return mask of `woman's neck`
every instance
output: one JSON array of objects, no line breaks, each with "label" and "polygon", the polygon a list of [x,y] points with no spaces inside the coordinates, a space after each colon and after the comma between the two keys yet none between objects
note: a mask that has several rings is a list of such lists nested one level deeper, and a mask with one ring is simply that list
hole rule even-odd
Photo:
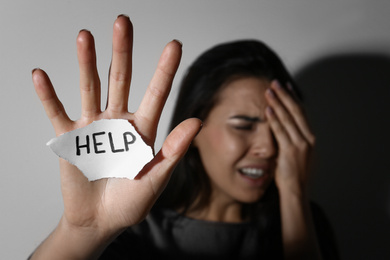
[{"label": "woman's neck", "polygon": [[237,201],[225,200],[219,197],[220,198],[211,198],[210,203],[204,207],[200,209],[191,209],[191,208],[187,211],[185,215],[190,218],[208,221],[224,222],[229,223],[239,223],[244,221],[242,218],[242,209],[243,205]]}]

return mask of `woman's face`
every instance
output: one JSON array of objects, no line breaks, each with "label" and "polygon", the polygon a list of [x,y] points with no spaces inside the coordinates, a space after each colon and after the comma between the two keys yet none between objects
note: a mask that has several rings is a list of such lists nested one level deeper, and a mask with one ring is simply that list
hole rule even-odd
[{"label": "woman's face", "polygon": [[256,201],[263,195],[273,179],[277,149],[268,123],[265,118],[265,109],[267,105],[264,95],[266,90],[270,85],[269,81],[257,78],[252,77],[237,79],[227,84],[219,94],[217,104],[213,107],[205,121],[202,130],[194,141],[194,145],[198,148],[203,165],[210,179],[212,190],[212,199],[221,198],[244,203],[251,203]]}]

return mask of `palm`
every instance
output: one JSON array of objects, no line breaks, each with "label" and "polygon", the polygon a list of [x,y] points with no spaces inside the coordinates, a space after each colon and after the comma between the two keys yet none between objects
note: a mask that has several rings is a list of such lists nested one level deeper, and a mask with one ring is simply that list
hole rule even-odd
[{"label": "palm", "polygon": [[[97,73],[94,43],[92,35],[87,31],[80,31],[77,41],[77,48],[80,71],[80,88],[82,104],[82,111],[80,119],[76,121],[70,120],[56,95],[53,87],[47,75],[41,70],[34,71],[33,80],[37,93],[54,128],[57,135],[85,126],[96,120],[116,118],[129,120],[135,127],[146,143],[153,148],[158,122],[172,83],[173,78],[179,64],[181,55],[181,45],[174,40],[166,46],[160,59],[157,70],[136,113],[128,113],[128,97],[131,79],[132,57],[132,25],[128,18],[120,16],[114,24],[113,45],[113,55],[111,64],[107,105],[105,111],[101,111],[100,104],[100,81]],[[161,150],[134,180],[122,179],[101,179],[90,183],[77,168],[60,158],[61,184],[64,201],[64,216],[68,223],[78,226],[91,226],[95,225],[113,230],[135,224],[143,219],[164,187],[169,178],[169,173],[180,158],[199,129],[201,123],[197,120],[191,119],[182,123],[168,136]]]},{"label": "palm", "polygon": [[[125,179],[103,179],[93,182],[84,181],[77,180],[78,185],[82,186],[75,189],[67,189],[75,180],[68,180],[72,183],[68,186],[64,180],[63,189],[67,192],[63,192],[65,207],[65,216],[70,223],[77,226],[87,226],[96,224],[97,221],[102,225],[113,225],[105,228],[118,229],[135,224],[144,218],[157,195],[153,193],[153,184],[149,177],[145,176],[142,180],[132,181]],[[76,174],[81,175],[81,173]]]}]

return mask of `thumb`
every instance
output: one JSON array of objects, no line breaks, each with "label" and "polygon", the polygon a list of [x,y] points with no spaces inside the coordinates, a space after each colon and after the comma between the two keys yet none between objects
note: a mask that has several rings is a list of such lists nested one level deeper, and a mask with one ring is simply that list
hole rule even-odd
[{"label": "thumb", "polygon": [[202,122],[198,119],[192,118],[184,121],[177,126],[173,129],[164,142],[162,147],[153,160],[148,164],[152,169],[147,173],[150,179],[152,180],[153,190],[159,195],[165,187],[168,181],[173,170],[177,164],[187,151],[192,141],[202,128]]}]

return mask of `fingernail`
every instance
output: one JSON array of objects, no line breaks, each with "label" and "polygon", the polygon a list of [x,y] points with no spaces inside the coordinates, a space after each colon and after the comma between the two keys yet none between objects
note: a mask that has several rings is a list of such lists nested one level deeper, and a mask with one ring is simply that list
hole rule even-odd
[{"label": "fingernail", "polygon": [[289,82],[285,85],[287,85],[287,87],[290,91],[294,91],[293,88],[292,84]]},{"label": "fingernail", "polygon": [[280,80],[275,80],[275,85],[277,89],[282,89],[282,87],[279,81]]},{"label": "fingernail", "polygon": [[86,29],[82,29],[79,31],[79,35],[83,32],[85,32],[89,34],[90,34],[92,33],[88,30]]},{"label": "fingernail", "polygon": [[183,43],[179,40],[177,39],[172,40],[178,43],[182,46],[183,46]]},{"label": "fingernail", "polygon": [[266,113],[270,114],[268,115],[273,115],[274,113],[273,109],[269,106],[267,106],[266,109]]},{"label": "fingernail", "polygon": [[117,16],[117,18],[124,17],[130,20],[130,17],[127,15],[125,14],[121,14]]},{"label": "fingernail", "polygon": [[275,96],[274,92],[269,88],[269,90],[268,88],[266,92],[269,97],[274,98]]},{"label": "fingernail", "polygon": [[33,74],[35,71],[39,69],[38,67],[36,68],[34,68],[31,73]]},{"label": "fingernail", "polygon": [[195,136],[197,136],[201,131],[203,127],[203,122],[201,122],[200,126],[198,130],[198,131]]}]

